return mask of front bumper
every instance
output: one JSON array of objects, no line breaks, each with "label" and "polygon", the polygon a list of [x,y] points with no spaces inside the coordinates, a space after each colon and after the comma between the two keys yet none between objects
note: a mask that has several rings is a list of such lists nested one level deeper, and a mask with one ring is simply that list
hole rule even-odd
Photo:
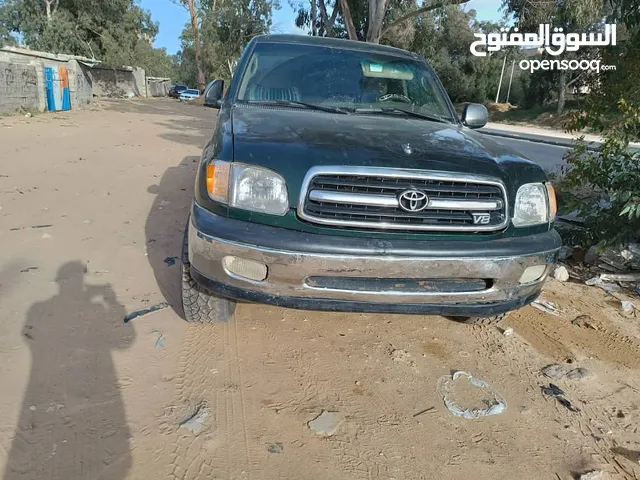
[{"label": "front bumper", "polygon": [[[554,263],[561,241],[559,235],[553,230],[544,234],[483,242],[405,241],[383,241],[360,238],[327,236],[294,231],[220,217],[194,204],[188,234],[192,278],[214,293],[225,297],[292,308],[316,310],[437,314],[451,316],[490,316],[519,308],[531,302],[539,295],[542,285]],[[228,255],[263,263],[268,267],[267,279],[259,282],[243,278],[227,270],[222,261]],[[534,282],[522,285],[519,281],[526,267],[545,265],[543,275]]]}]

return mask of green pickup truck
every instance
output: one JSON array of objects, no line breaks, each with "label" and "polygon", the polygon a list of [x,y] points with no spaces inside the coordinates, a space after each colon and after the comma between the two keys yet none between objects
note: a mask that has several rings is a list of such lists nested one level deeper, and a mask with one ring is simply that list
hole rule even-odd
[{"label": "green pickup truck", "polygon": [[192,322],[224,322],[233,316],[236,302],[255,302],[291,308],[331,311],[436,314],[471,323],[494,324],[507,313],[535,301],[554,264],[562,241],[554,228],[556,195],[541,167],[474,130],[487,124],[486,107],[468,103],[460,119],[434,70],[419,55],[391,47],[339,39],[283,35],[257,36],[249,42],[226,93],[222,80],[211,83],[205,93],[205,105],[219,110],[215,129],[202,154],[195,185],[195,194],[185,235],[182,262],[182,293],[185,318]]}]

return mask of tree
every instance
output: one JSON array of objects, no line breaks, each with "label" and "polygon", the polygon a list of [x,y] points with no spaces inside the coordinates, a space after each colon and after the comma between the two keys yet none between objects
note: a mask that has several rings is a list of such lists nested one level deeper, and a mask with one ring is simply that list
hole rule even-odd
[{"label": "tree", "polygon": [[131,64],[139,41],[144,39],[153,40],[158,31],[158,25],[151,20],[150,13],[137,6],[133,0],[4,0],[0,5],[0,36],[6,41],[14,34],[22,37],[26,45],[32,48],[51,52],[73,54],[100,58],[104,63],[118,65]]},{"label": "tree", "polygon": [[[300,27],[311,27],[313,35],[313,18],[315,21],[317,34],[323,36],[337,36],[374,43],[379,43],[384,39],[392,38],[400,29],[412,26],[411,21],[423,14],[452,5],[461,5],[471,0],[426,0],[422,6],[418,6],[414,0],[338,0],[334,0],[334,4],[328,4],[326,0],[311,0],[311,12],[316,1],[320,14],[319,18],[311,14],[305,4],[292,4],[298,11],[296,25]],[[331,9],[331,17],[326,13]]]},{"label": "tree", "polygon": [[234,72],[235,67],[244,47],[253,36],[268,33],[271,27],[273,8],[280,8],[276,0],[201,0],[199,6],[199,36],[201,47],[201,57],[199,62],[196,58],[196,45],[194,31],[191,24],[186,26],[181,37],[181,49],[177,56],[178,60],[177,77],[183,83],[190,85],[199,82],[200,70],[206,82],[215,78],[230,80]]},{"label": "tree", "polygon": [[637,2],[626,0],[611,0],[608,21],[620,23],[618,46],[607,47],[601,51],[603,64],[616,65],[616,70],[588,78],[590,90],[581,110],[573,114],[568,127],[569,131],[580,131],[587,128],[592,131],[604,133],[604,143],[595,151],[590,151],[582,136],[566,158],[570,166],[566,184],[572,193],[576,190],[594,192],[586,198],[579,198],[577,202],[572,202],[585,220],[586,239],[591,243],[604,242],[608,244],[630,241],[637,241],[640,236],[640,152],[629,149],[629,142],[640,141],[640,10]]},{"label": "tree", "polygon": [[496,93],[501,72],[504,56],[509,54],[511,58],[515,58],[513,53],[504,51],[478,58],[470,53],[469,46],[474,40],[474,32],[498,32],[502,25],[476,20],[476,10],[464,11],[458,6],[450,6],[439,10],[430,12],[416,19],[414,23],[414,35],[408,48],[426,58],[437,72],[453,102],[476,102],[483,103],[492,100]]},{"label": "tree", "polygon": [[[503,0],[503,6],[509,14],[513,15],[520,30],[525,31],[537,31],[539,24],[548,23],[555,27],[562,27],[565,32],[585,32],[600,25],[605,12],[605,5],[604,0]],[[559,70],[552,72],[542,72],[537,76],[554,84],[557,96],[557,114],[563,113],[566,102],[566,93],[569,86],[577,81],[580,74],[576,71]],[[576,59],[580,54],[580,59],[585,59],[589,56],[598,55],[596,50],[583,48],[578,52],[565,52],[563,59]],[[549,55],[545,53],[545,58]]]}]

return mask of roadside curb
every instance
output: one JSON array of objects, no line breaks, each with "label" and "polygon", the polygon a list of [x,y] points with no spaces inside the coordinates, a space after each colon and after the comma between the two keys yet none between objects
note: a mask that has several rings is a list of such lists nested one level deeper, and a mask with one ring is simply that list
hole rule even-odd
[{"label": "roadside curb", "polygon": [[[490,130],[486,130],[480,129],[479,132],[490,136],[494,136],[518,140],[521,140],[562,147],[569,148],[573,147],[573,139],[557,138],[548,137],[532,134],[513,133],[504,131]],[[594,151],[603,143],[601,142],[589,142],[588,149]]]},{"label": "roadside curb", "polygon": [[[516,132],[512,132],[490,129],[479,129],[478,131],[486,135],[507,138],[517,140],[521,140],[550,145],[568,148],[574,147],[574,139],[566,138],[545,136],[533,134]],[[601,141],[592,141],[587,144],[587,150],[596,151],[604,143]],[[630,143],[629,148],[640,152],[640,143]]]}]

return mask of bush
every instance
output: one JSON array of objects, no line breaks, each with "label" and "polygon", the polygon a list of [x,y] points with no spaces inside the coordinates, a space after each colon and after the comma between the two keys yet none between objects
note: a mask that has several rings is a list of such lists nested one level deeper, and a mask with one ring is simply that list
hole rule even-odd
[{"label": "bush", "polygon": [[[640,151],[629,151],[629,143],[640,137],[640,107],[622,99],[617,104],[620,120],[612,124],[605,135],[603,145],[596,151],[589,150],[584,136],[577,140],[574,148],[567,156],[569,167],[566,183],[572,193],[568,205],[576,208],[585,220],[585,226],[592,244],[600,242],[607,245],[629,241],[637,241],[640,230]],[[576,113],[577,118],[584,113]],[[573,120],[579,124],[580,118]]]}]

